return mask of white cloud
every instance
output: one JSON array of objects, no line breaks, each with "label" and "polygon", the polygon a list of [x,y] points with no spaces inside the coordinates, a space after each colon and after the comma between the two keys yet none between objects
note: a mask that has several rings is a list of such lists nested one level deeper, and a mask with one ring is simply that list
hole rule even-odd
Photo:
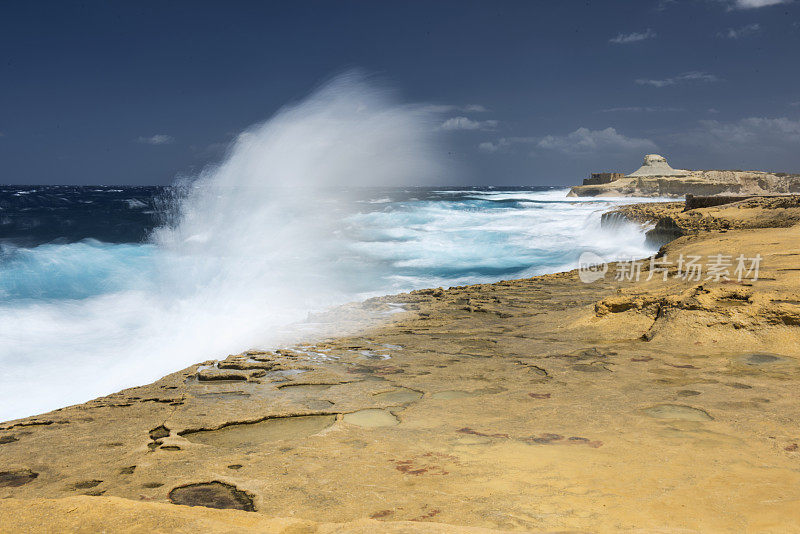
[{"label": "white cloud", "polygon": [[731,123],[722,123],[718,121],[702,121],[701,123],[706,130],[713,135],[734,143],[750,143],[771,136],[780,136],[793,143],[800,143],[800,120],[792,120],[785,117],[778,118],[750,117]]},{"label": "white cloud", "polygon": [[750,117],[731,122],[723,122],[715,120],[700,120],[698,127],[689,132],[680,135],[676,138],[684,143],[722,152],[733,150],[739,151],[770,152],[785,150],[795,153],[800,147],[800,120],[794,120],[783,117],[778,118]]},{"label": "white cloud", "polygon": [[658,35],[651,29],[649,28],[643,32],[635,32],[628,34],[619,33],[617,36],[608,41],[615,44],[628,44],[641,41],[652,38],[654,38]]},{"label": "white cloud", "polygon": [[441,129],[446,130],[491,130],[497,127],[498,121],[494,120],[476,121],[463,116],[449,118],[441,124]]},{"label": "white cloud", "polygon": [[500,151],[504,151],[508,150],[515,145],[528,144],[534,144],[538,142],[540,138],[534,137],[506,137],[495,140],[497,141],[484,142],[479,144],[478,148],[483,151],[492,153]]},{"label": "white cloud", "polygon": [[636,79],[634,83],[641,85],[647,85],[659,88],[693,82],[710,83],[720,81],[718,77],[712,74],[699,71],[689,71],[673,77],[662,79]]},{"label": "white cloud", "polygon": [[165,134],[156,134],[149,137],[139,137],[136,142],[140,143],[154,145],[162,145],[174,143],[175,139],[173,137]]},{"label": "white cloud", "polygon": [[464,110],[470,112],[488,112],[489,110],[483,106],[481,105],[475,104],[471,104],[464,107]]},{"label": "white cloud", "polygon": [[752,9],[765,7],[788,3],[793,0],[734,0],[730,6],[730,9]]},{"label": "white cloud", "polygon": [[446,113],[461,112],[482,113],[490,111],[485,107],[478,104],[469,104],[464,106],[447,104],[429,104],[422,106],[422,110],[431,113]]},{"label": "white cloud", "polygon": [[648,139],[627,137],[619,133],[612,127],[601,130],[592,130],[582,127],[564,136],[549,135],[540,139],[536,146],[542,149],[554,150],[570,154],[574,154],[603,151],[652,150],[656,148],[655,142]]},{"label": "white cloud", "polygon": [[761,31],[761,27],[759,23],[754,23],[738,28],[728,28],[726,31],[718,33],[718,37],[733,39],[738,39],[758,33]]},{"label": "white cloud", "polygon": [[557,151],[567,154],[576,155],[587,154],[597,152],[645,151],[657,149],[656,144],[648,139],[627,137],[619,133],[612,127],[601,130],[592,130],[582,127],[564,136],[550,135],[539,137],[507,137],[481,143],[477,147],[482,151],[490,153],[510,151],[516,146],[527,145],[537,149]]}]

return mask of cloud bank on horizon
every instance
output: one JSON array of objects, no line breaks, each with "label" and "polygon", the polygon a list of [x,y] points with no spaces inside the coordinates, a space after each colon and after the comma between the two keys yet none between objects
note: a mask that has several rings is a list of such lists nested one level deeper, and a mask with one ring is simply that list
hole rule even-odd
[{"label": "cloud bank on horizon", "polygon": [[794,0],[735,0],[732,7],[738,9],[755,9],[757,8],[773,6],[781,4],[788,4]]}]

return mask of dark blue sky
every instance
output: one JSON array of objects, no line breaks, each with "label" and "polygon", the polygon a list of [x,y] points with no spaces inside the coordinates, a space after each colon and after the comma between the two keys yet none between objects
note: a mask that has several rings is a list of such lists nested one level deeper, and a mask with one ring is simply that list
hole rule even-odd
[{"label": "dark blue sky", "polygon": [[800,2],[773,0],[484,1],[324,1],[276,2],[35,2],[2,2],[0,16],[0,184],[164,184],[179,174],[191,174],[217,158],[233,134],[268,117],[284,104],[301,98],[329,77],[354,67],[375,75],[397,89],[404,100],[438,104],[451,157],[464,169],[462,184],[570,184],[593,170],[635,170],[645,152],[659,152],[681,168],[748,168],[800,172]]}]

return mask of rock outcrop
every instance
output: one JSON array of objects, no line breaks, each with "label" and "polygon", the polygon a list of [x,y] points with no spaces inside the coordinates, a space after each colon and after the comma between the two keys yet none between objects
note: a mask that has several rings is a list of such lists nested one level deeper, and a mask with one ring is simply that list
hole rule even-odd
[{"label": "rock outcrop", "polygon": [[601,221],[603,228],[612,228],[626,221],[638,223],[646,227],[653,227],[646,232],[646,241],[652,245],[661,246],[684,235],[695,235],[701,232],[764,228],[788,228],[800,223],[800,196],[796,195],[769,197],[752,197],[725,204],[689,209],[684,203],[674,202],[647,203],[627,205],[603,214]]},{"label": "rock outcrop", "polygon": [[691,173],[685,170],[678,170],[671,168],[663,156],[656,154],[649,154],[644,157],[643,165],[638,169],[626,176],[629,177],[652,176],[685,176]]},{"label": "rock outcrop", "polygon": [[670,167],[661,155],[647,155],[642,167],[630,174],[607,183],[584,185],[573,187],[567,195],[573,197],[623,197],[627,196],[648,197],[682,197],[688,194],[701,196],[706,195],[731,195],[746,196],[800,193],[800,175],[796,174],[733,170],[677,170]]}]

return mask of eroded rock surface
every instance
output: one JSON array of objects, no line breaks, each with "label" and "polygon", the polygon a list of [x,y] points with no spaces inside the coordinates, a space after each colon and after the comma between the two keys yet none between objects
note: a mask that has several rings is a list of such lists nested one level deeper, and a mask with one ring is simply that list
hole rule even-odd
[{"label": "eroded rock surface", "polygon": [[[758,280],[689,280],[676,276],[676,265],[649,280],[646,261],[639,282],[614,280],[615,263],[604,279],[585,285],[574,272],[480,285],[427,290],[369,300],[345,312],[387,318],[382,325],[275,351],[256,349],[191,366],[152,383],[36,417],[0,424],[0,530],[35,531],[45,513],[62,532],[81,528],[129,533],[167,520],[173,529],[209,532],[280,532],[289,527],[314,532],[453,532],[472,528],[512,531],[792,532],[800,522],[800,406],[797,402],[800,359],[800,227],[737,227],[771,216],[758,205],[741,204],[702,211],[732,226],[694,232],[664,246],[662,256],[729,254],[762,257]],[[199,374],[238,373],[239,379],[201,380]]]}]

